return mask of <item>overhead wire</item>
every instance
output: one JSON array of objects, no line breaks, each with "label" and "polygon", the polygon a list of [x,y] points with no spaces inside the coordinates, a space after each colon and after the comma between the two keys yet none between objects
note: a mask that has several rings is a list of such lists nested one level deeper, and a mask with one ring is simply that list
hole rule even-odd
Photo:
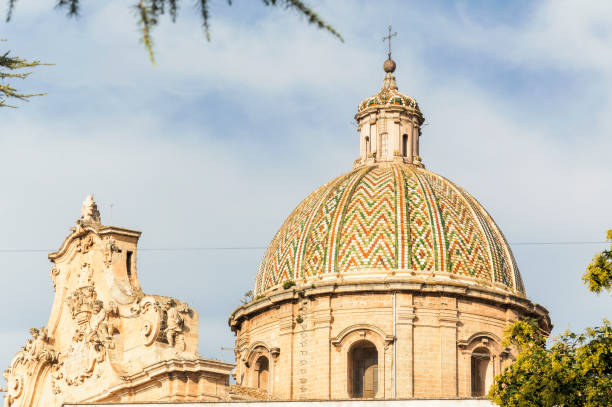
[{"label": "overhead wire", "polygon": [[[212,246],[208,247],[149,247],[139,248],[138,251],[159,252],[186,251],[232,251],[263,250],[267,248],[266,246],[223,246],[215,247]],[[510,242],[510,246],[527,246],[550,245],[579,245],[602,244],[607,244],[610,242],[602,241],[545,241],[541,242],[533,241],[525,241],[523,242]],[[0,249],[0,253],[27,253],[50,252],[56,251],[52,249],[8,249]]]}]

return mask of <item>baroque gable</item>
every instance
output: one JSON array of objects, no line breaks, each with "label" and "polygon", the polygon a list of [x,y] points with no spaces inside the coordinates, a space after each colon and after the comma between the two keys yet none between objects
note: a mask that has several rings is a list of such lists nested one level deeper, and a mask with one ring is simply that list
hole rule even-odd
[{"label": "baroque gable", "polygon": [[[188,363],[190,373],[196,382],[217,380],[221,383],[227,382],[232,365],[220,362],[200,359],[197,352],[198,340],[198,313],[187,304],[169,297],[145,294],[140,285],[137,273],[137,244],[141,232],[102,224],[96,204],[90,195],[84,203],[81,217],[57,251],[48,255],[52,265],[51,273],[55,295],[47,327],[31,330],[31,337],[13,359],[4,374],[8,384],[4,407],[20,407],[60,405],[67,402],[94,401],[124,401],[129,393],[131,401],[175,400],[169,395],[148,393],[142,387],[142,373],[153,366],[165,372],[152,381],[158,386],[165,380],[172,380],[173,373],[184,373],[185,366],[175,362]],[[222,398],[223,394],[205,395],[201,390],[190,396],[195,400]],[[211,363],[216,372],[211,373]]]}]

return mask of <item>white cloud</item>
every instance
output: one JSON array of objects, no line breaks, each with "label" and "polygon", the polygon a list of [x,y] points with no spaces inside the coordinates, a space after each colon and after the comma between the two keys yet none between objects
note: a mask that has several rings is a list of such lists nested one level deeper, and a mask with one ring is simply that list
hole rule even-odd
[{"label": "white cloud", "polygon": [[[232,245],[265,245],[298,201],[320,184],[349,169],[358,147],[355,130],[350,123],[358,102],[378,89],[382,81],[382,31],[390,13],[400,35],[394,44],[399,89],[418,98],[430,125],[424,129],[423,156],[428,167],[465,187],[489,209],[510,240],[599,240],[612,224],[609,152],[612,148],[609,98],[599,96],[610,83],[608,40],[606,3],[538,3],[526,19],[513,24],[485,25],[468,14],[457,20],[443,10],[423,11],[399,1],[385,5],[334,1],[322,4],[319,12],[341,28],[346,45],[278,10],[245,24],[245,16],[220,13],[214,23],[213,42],[205,43],[197,19],[183,18],[175,25],[163,23],[155,32],[158,67],[152,68],[138,40],[134,18],[122,2],[102,2],[74,23],[44,9],[21,9],[20,19],[6,26],[12,48],[58,65],[39,69],[23,84],[51,92],[15,111],[0,112],[0,180],[4,192],[0,205],[0,248],[57,248],[87,193],[94,192],[107,219],[110,202],[114,204],[114,223],[143,230],[141,247]],[[261,252],[232,253],[207,252],[140,252],[139,274],[145,291],[185,298],[201,313],[201,353],[211,356],[222,346],[232,346],[225,318],[253,282]],[[545,248],[521,247],[515,249],[530,296],[547,306],[560,329],[595,324],[610,308],[610,299],[586,294],[578,277],[597,246]],[[512,64],[518,72],[508,72],[507,82],[524,81],[523,71],[572,71],[589,115],[568,110],[530,114],[540,103],[517,94],[511,98],[473,74],[433,63],[424,56],[433,43],[443,52],[477,52],[492,61]],[[0,255],[0,267],[10,272],[0,299],[0,307],[7,309],[31,296],[22,317],[9,320],[11,330],[40,325],[46,318],[52,294],[44,252],[30,255]],[[0,338],[3,348],[17,349],[12,341]],[[576,97],[557,83],[563,98]],[[200,281],[197,287],[182,281]],[[576,298],[571,308],[565,299]]]}]

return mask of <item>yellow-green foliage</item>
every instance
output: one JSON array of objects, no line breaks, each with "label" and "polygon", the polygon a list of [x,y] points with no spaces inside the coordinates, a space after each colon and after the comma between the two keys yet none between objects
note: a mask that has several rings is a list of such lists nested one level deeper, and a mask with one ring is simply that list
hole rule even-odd
[{"label": "yellow-green foliage", "polygon": [[568,332],[553,340],[552,345],[547,349],[544,335],[539,332],[534,321],[526,320],[515,322],[507,332],[507,341],[521,351],[513,364],[495,378],[495,382],[490,390],[489,398],[498,405],[510,407],[530,407],[577,406],[596,407],[612,405],[612,326],[605,320],[603,326],[590,329],[580,335]]},{"label": "yellow-green foliage", "polygon": [[[601,327],[589,328],[582,334],[567,332],[555,339],[546,347],[546,334],[540,331],[535,320],[525,319],[516,322],[506,329],[504,342],[506,346],[512,346],[520,352],[515,362],[495,378],[495,382],[489,393],[489,398],[498,405],[508,407],[527,407],[580,406],[591,407],[612,406],[612,327],[607,319]],[[605,289],[610,290],[612,283],[612,258],[611,250],[600,253],[588,267],[583,279],[588,285],[590,290],[598,293]],[[607,236],[612,241],[612,229]]]},{"label": "yellow-green foliage", "polygon": [[[605,250],[595,256],[591,264],[588,265],[587,269],[582,278],[592,292],[600,293],[602,290],[606,290],[610,291],[612,286],[612,244],[610,250]],[[612,243],[612,229],[607,231],[607,239]]]},{"label": "yellow-green foliage", "polygon": [[0,107],[15,107],[5,103],[9,99],[17,99],[27,101],[30,97],[42,95],[40,94],[30,94],[22,93],[8,83],[7,82],[8,79],[24,79],[31,73],[21,71],[25,68],[32,68],[42,64],[38,61],[28,61],[22,58],[9,56],[9,52],[8,51],[3,54],[0,54]]}]

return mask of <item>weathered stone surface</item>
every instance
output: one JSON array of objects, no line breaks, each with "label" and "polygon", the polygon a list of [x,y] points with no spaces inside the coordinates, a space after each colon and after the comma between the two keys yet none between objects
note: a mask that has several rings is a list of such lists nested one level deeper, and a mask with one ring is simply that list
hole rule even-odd
[{"label": "weathered stone surface", "polygon": [[4,374],[8,384],[4,406],[9,407],[57,406],[71,402],[195,401],[226,399],[229,373],[233,365],[217,361],[202,359],[197,355],[198,337],[198,313],[187,304],[173,298],[145,294],[140,286],[137,271],[137,244],[140,232],[101,224],[100,215],[92,196],[88,196],[83,205],[82,215],[58,251],[48,255],[53,264],[51,272],[55,296],[47,327],[31,330],[32,337],[13,359]]},{"label": "weathered stone surface", "polygon": [[[494,405],[487,400],[448,399],[446,400],[379,400],[357,401],[353,400],[333,401],[313,401],[275,402],[274,407],[381,407],[491,407]],[[224,402],[206,403],[192,403],[170,404],[163,404],[167,407],[234,407],[238,405],[245,405],[249,407],[268,407],[270,404],[266,402],[251,401],[251,402],[241,404]],[[131,404],[130,407],[147,407],[152,406],[151,404]],[[64,407],[78,407],[78,404],[68,404]],[[103,407],[103,405],[92,404],[87,407]]]}]

